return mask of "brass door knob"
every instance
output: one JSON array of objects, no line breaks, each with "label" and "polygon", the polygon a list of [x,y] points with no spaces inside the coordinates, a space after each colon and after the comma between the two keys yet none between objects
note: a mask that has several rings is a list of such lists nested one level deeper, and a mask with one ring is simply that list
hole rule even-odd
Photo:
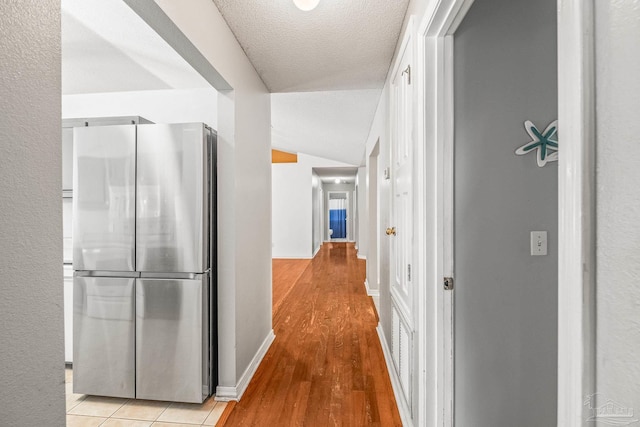
[{"label": "brass door knob", "polygon": [[396,235],[396,228],[394,227],[390,227],[386,229],[386,235]]}]

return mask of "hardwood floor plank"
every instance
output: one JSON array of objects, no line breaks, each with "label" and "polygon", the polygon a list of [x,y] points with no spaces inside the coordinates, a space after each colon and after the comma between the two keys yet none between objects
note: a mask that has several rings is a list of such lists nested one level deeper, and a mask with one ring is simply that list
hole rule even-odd
[{"label": "hardwood floor plank", "polygon": [[353,243],[326,243],[313,260],[273,260],[273,326],[276,338],[255,374],[243,397],[228,415],[223,426],[303,426],[307,427],[344,426],[402,426],[376,331],[378,319],[371,298],[367,296],[363,285],[366,268],[365,261],[357,259]]},{"label": "hardwood floor plank", "polygon": [[296,282],[311,262],[311,260],[303,259],[272,259],[272,296],[273,312],[275,313],[279,311],[282,303]]},{"label": "hardwood floor plank", "polygon": [[[294,397],[294,403],[290,413],[291,413],[291,417],[289,421],[289,426],[304,426],[305,415],[309,404],[311,384],[311,381],[305,381],[300,383],[298,392]],[[288,411],[282,415],[287,415]],[[279,425],[288,425],[283,423]]]},{"label": "hardwood floor plank", "polygon": [[216,424],[216,427],[224,427],[227,421],[237,402],[228,402],[222,414]]}]

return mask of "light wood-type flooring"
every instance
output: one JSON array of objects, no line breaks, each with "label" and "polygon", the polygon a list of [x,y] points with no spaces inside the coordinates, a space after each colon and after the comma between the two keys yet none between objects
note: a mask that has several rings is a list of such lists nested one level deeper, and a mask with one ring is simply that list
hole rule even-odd
[{"label": "light wood-type flooring", "polygon": [[402,426],[379,340],[375,329],[378,321],[373,302],[364,289],[365,261],[357,259],[353,243],[326,243],[312,261],[294,260],[273,260],[273,326],[276,338],[239,403],[228,405],[217,426],[305,426],[309,427],[342,426]]}]

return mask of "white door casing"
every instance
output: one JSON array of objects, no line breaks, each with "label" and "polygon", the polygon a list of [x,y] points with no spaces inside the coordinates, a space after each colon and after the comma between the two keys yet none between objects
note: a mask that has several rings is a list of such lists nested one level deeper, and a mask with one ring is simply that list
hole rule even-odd
[{"label": "white door casing", "polygon": [[420,124],[418,128],[417,163],[419,193],[418,208],[419,218],[424,218],[424,228],[418,235],[417,255],[426,262],[420,264],[417,273],[424,278],[424,286],[418,287],[417,306],[418,335],[416,339],[418,347],[418,389],[420,406],[417,425],[453,426],[453,313],[453,292],[443,289],[443,278],[453,275],[453,52],[452,36],[475,0],[441,0],[425,16],[417,31],[417,67],[422,78],[418,83],[417,116]]},{"label": "white door casing", "polygon": [[367,187],[368,234],[367,273],[367,291],[370,296],[379,297],[379,289],[380,277],[379,266],[380,262],[379,258],[380,250],[379,245],[381,240],[378,231],[380,228],[379,219],[378,186],[378,174],[379,140],[370,155],[368,164]]},{"label": "white door casing", "polygon": [[558,119],[562,137],[562,152],[558,161],[559,201],[558,336],[558,426],[581,426],[594,425],[593,421],[588,421],[588,406],[584,404],[585,398],[595,390],[596,322],[595,239],[596,216],[595,199],[595,146],[596,142],[595,121],[595,9],[595,0],[558,0]]}]

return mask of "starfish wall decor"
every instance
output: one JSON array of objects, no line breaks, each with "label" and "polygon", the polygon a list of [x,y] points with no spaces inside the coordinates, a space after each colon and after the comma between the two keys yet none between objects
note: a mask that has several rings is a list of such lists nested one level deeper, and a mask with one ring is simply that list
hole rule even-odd
[{"label": "starfish wall decor", "polygon": [[557,121],[556,119],[548,125],[543,132],[540,132],[531,121],[528,120],[523,123],[525,128],[532,140],[520,147],[515,152],[516,155],[525,155],[535,150],[537,153],[537,163],[538,167],[544,167],[548,162],[557,161],[558,157]]}]

